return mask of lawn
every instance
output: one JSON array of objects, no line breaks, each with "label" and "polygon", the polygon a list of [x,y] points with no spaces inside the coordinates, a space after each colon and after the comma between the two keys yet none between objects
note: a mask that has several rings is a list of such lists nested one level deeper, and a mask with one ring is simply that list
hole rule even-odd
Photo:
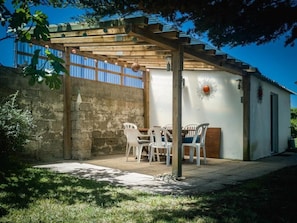
[{"label": "lawn", "polygon": [[231,186],[223,190],[192,196],[154,195],[135,190],[114,186],[108,183],[79,178],[65,174],[56,173],[42,169],[33,168],[27,165],[9,164],[2,162],[0,172],[0,222],[7,222],[16,223],[20,222],[45,223],[67,222],[71,223],[112,222],[197,222],[216,222],[220,223],[229,222],[297,222],[297,216],[296,212],[297,206],[297,166],[283,169],[262,177],[244,182],[240,185]]}]

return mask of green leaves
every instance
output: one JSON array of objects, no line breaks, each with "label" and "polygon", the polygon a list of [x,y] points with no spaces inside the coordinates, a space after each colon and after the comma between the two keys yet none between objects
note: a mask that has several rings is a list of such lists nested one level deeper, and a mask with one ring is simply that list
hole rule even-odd
[{"label": "green leaves", "polygon": [[[46,62],[42,64],[40,64],[40,60],[39,59],[41,50],[35,50],[31,62],[28,66],[24,68],[23,73],[24,76],[30,76],[29,83],[30,85],[34,85],[37,83],[42,84],[40,83],[44,83],[49,86],[50,89],[58,89],[60,88],[62,83],[61,78],[61,74],[69,75],[68,74],[68,72],[64,66],[63,67],[64,60],[58,57],[51,53],[50,49],[46,49],[45,53],[47,58]],[[51,68],[46,68],[46,67],[50,67]]]},{"label": "green leaves", "polygon": [[[48,17],[42,12],[41,11],[37,11],[32,15],[28,9],[24,8],[25,9],[17,9],[13,15],[10,21],[10,28],[17,36],[19,40],[26,42],[26,41],[30,41],[32,39],[48,41],[50,36],[49,30],[48,28],[49,24],[47,20]],[[33,28],[33,32],[29,32],[32,30]]]},{"label": "green leaves", "polygon": [[291,134],[292,138],[296,138],[297,136],[297,109],[295,108],[291,108],[291,121],[290,119],[291,125]]},{"label": "green leaves", "polygon": [[36,11],[32,18],[32,20],[36,25],[33,32],[33,36],[38,40],[42,39],[42,40],[46,41],[49,40],[50,35],[48,27],[49,24],[47,20],[47,16],[40,11]]},{"label": "green leaves", "polygon": [[[17,40],[24,42],[31,42],[33,39],[38,41],[40,40],[47,41],[50,39],[49,24],[47,15],[38,10],[33,13],[30,10],[32,5],[47,4],[45,5],[63,6],[64,1],[51,0],[47,2],[26,0],[13,0],[12,3],[15,12],[11,12],[3,3],[6,1],[0,0],[0,18],[2,26],[8,25],[8,35],[12,36],[16,35]],[[30,64],[23,69],[23,76],[30,76],[29,83],[31,85],[44,83],[50,87],[50,89],[57,89],[61,87],[61,74],[68,74],[68,73],[64,66],[64,60],[55,56],[47,49],[44,56],[46,57],[45,62],[40,59],[40,50],[35,51]]]}]

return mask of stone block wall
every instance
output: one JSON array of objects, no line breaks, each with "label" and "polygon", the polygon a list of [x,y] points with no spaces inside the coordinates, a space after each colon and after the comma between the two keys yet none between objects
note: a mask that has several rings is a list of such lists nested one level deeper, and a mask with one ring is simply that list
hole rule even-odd
[{"label": "stone block wall", "polygon": [[19,92],[17,99],[21,108],[28,109],[32,113],[36,127],[35,135],[31,142],[27,146],[26,154],[27,153],[34,158],[40,160],[55,160],[64,158],[63,157],[63,93],[62,89],[58,90],[50,90],[47,86],[38,84],[33,86],[29,86],[28,79],[21,76],[20,70],[17,69],[0,66],[0,99],[14,93],[18,90]]},{"label": "stone block wall", "polygon": [[[72,78],[73,109],[72,122],[73,157],[80,159],[82,157],[97,156],[109,154],[124,153],[126,139],[123,134],[123,122],[135,122],[141,127],[143,127],[144,120],[143,99],[143,89],[139,89],[104,83],[76,78]],[[89,149],[83,150],[84,154],[81,154],[82,150],[79,148],[83,146]]]},{"label": "stone block wall", "polygon": [[[112,154],[124,154],[126,141],[123,131],[122,122],[135,122],[139,127],[143,127],[144,121],[143,89],[134,88],[99,82],[77,78],[71,78],[72,100],[71,113],[72,135],[71,133],[72,147],[72,159],[88,159],[97,156]],[[38,130],[34,139],[28,146],[28,153],[37,159],[45,161],[63,159],[63,129],[64,101],[63,88],[56,90],[51,90],[45,85],[39,85],[29,86],[28,80],[20,75],[20,71],[16,69],[0,66],[0,98],[16,92],[16,89],[20,91],[19,98],[21,107],[26,107],[31,110]]]}]

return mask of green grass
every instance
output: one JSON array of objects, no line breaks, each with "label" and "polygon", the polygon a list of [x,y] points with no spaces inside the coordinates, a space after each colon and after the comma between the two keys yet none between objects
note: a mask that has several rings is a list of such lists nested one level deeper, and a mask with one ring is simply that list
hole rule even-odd
[{"label": "green grass", "polygon": [[106,222],[195,222],[223,222],[297,222],[297,216],[296,212],[297,206],[297,166],[286,168],[263,177],[247,181],[240,185],[229,187],[223,190],[192,196],[154,195],[139,191],[114,186],[108,183],[82,179],[69,175],[56,173],[42,169],[38,169],[27,166],[11,165],[4,164],[0,170],[0,222],[9,222],[13,223],[24,222],[52,223],[61,222],[77,223]]}]

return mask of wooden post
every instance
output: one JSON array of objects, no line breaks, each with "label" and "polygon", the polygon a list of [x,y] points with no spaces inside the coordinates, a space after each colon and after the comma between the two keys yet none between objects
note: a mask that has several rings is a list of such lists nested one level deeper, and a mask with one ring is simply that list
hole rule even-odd
[{"label": "wooden post", "polygon": [[150,127],[149,125],[150,121],[149,117],[150,111],[149,112],[150,107],[149,92],[150,78],[150,74],[147,70],[143,72],[143,76],[144,90],[144,126],[145,128],[149,128]]},{"label": "wooden post", "polygon": [[172,51],[172,59],[173,83],[173,91],[172,89],[173,96],[172,101],[173,106],[172,109],[172,115],[173,121],[172,119],[173,128],[172,135],[173,139],[172,150],[172,174],[177,178],[182,177],[182,153],[181,149],[182,139],[181,133],[182,133],[181,125],[182,115],[182,99],[181,95],[182,93],[182,80],[183,58],[183,46],[179,44],[179,48],[175,51]]},{"label": "wooden post", "polygon": [[[63,151],[64,159],[71,159],[72,157],[72,147],[71,136],[72,132],[71,125],[71,97],[72,99],[71,90],[71,80],[70,75],[65,74],[63,75],[64,97],[64,115],[63,119],[64,129],[63,133],[64,143],[64,149]],[[70,73],[70,50],[67,46],[65,49],[65,67]]]}]

